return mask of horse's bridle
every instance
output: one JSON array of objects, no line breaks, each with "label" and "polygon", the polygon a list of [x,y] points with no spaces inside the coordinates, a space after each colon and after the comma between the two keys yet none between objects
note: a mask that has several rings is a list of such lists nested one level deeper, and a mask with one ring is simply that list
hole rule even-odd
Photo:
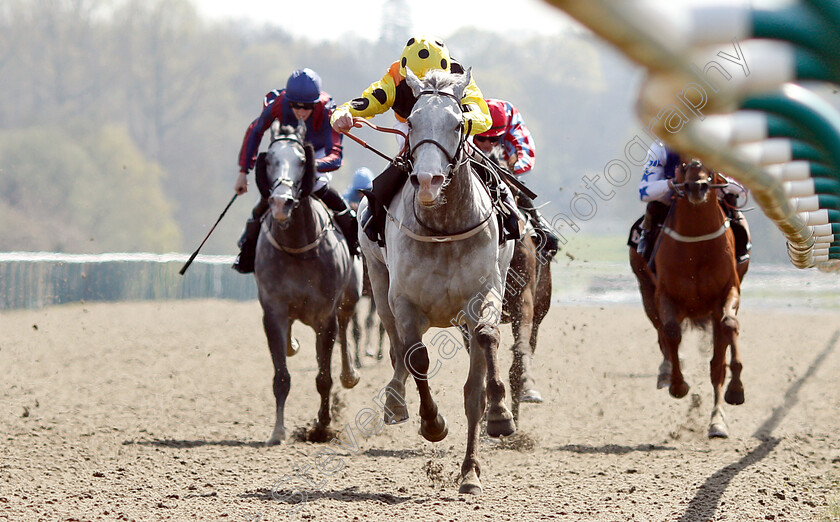
[{"label": "horse's bridle", "polygon": [[[676,197],[681,198],[686,197],[685,188],[689,186],[700,186],[705,185],[710,189],[721,189],[730,185],[729,181],[725,181],[724,183],[712,183],[709,177],[706,179],[693,181],[689,182],[685,181],[680,183],[671,183]],[[680,168],[687,169],[687,163],[683,163]],[[719,173],[713,172],[712,175],[712,179],[716,177]]]},{"label": "horse's bridle", "polygon": [[[295,181],[287,177],[277,177],[268,189],[268,195],[270,196],[278,186],[288,186],[291,190],[291,199],[293,203],[293,208],[297,208],[300,203],[301,180]],[[305,145],[296,136],[283,135],[273,139],[269,147],[279,141],[289,141],[299,145],[302,149]]]},{"label": "horse's bridle", "polygon": [[[723,224],[715,231],[707,234],[696,236],[687,236],[677,232],[668,226],[668,222],[672,220],[674,212],[675,205],[671,205],[665,223],[662,228],[664,234],[679,242],[686,243],[694,243],[708,241],[722,236],[730,226],[730,218],[725,218]],[[710,181],[720,174],[716,172],[712,172],[712,179],[708,178],[689,182],[675,183],[671,183],[674,190],[674,197],[681,198],[686,198],[686,193],[684,189],[688,186],[700,186],[705,185],[710,189],[721,189],[727,187],[730,183],[724,177],[725,183],[714,183]],[[686,164],[682,163],[681,168],[686,169]],[[661,240],[662,236],[660,236],[657,243]]]},{"label": "horse's bridle", "polygon": [[[417,176],[413,172],[413,164],[414,152],[423,144],[432,144],[442,151],[448,162],[445,174],[445,184],[449,181],[456,170],[462,162],[458,160],[462,155],[467,134],[464,131],[464,124],[462,120],[459,127],[459,132],[460,136],[457,148],[452,155],[442,144],[432,138],[424,138],[417,143],[412,145],[410,142],[410,132],[406,139],[406,151],[404,157],[404,161],[409,173],[409,178],[411,182],[415,187],[418,185]],[[433,95],[449,97],[456,101],[456,105],[463,114],[459,98],[451,93],[434,90],[424,90],[417,96],[418,100],[421,96],[428,95]]]}]

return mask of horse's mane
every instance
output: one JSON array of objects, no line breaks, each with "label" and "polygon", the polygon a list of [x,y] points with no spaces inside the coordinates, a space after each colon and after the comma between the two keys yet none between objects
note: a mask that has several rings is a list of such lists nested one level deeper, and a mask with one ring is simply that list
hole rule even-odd
[{"label": "horse's mane", "polygon": [[455,73],[451,73],[447,71],[439,69],[435,69],[428,72],[423,79],[424,82],[428,88],[436,90],[443,90],[454,85],[461,80],[463,75]]}]

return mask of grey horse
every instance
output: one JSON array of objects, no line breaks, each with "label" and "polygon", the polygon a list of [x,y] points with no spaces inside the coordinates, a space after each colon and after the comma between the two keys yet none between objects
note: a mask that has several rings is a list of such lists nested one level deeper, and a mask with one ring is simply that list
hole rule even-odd
[{"label": "grey horse", "polygon": [[409,419],[405,399],[405,383],[409,373],[414,377],[420,396],[421,435],[431,442],[441,441],[448,433],[446,421],[439,412],[430,390],[429,355],[421,336],[431,327],[468,326],[470,339],[469,374],[463,390],[468,427],[466,455],[462,465],[460,492],[481,494],[480,470],[477,453],[479,425],[487,407],[487,433],[492,436],[511,435],[516,429],[512,414],[505,404],[505,387],[500,377],[497,353],[504,281],[513,250],[513,240],[500,245],[499,227],[488,191],[475,175],[464,150],[466,134],[460,100],[471,78],[471,71],[461,75],[431,70],[421,82],[407,67],[407,82],[417,99],[409,117],[408,154],[411,184],[406,184],[395,197],[389,208],[385,231],[386,246],[382,248],[360,233],[361,247],[367,263],[377,309],[390,338],[393,378],[380,395],[384,395],[384,415],[386,424],[397,424]]},{"label": "grey horse", "polygon": [[347,245],[325,206],[310,196],[315,180],[314,154],[312,146],[304,142],[305,126],[299,125],[297,129],[274,122],[272,129],[272,142],[266,153],[266,186],[260,188],[269,201],[269,211],[264,217],[256,251],[255,270],[259,301],[263,309],[263,323],[274,367],[273,389],[276,401],[276,423],[268,445],[279,444],[285,439],[284,406],[290,387],[290,377],[286,359],[296,351],[291,338],[291,324],[297,320],[315,329],[318,370],[316,386],[321,399],[316,428],[326,429],[330,422],[331,358],[336,336],[340,337],[342,363],[341,382],[345,388],[352,388],[360,381],[347,342],[347,325],[361,294],[362,261],[350,255]]}]

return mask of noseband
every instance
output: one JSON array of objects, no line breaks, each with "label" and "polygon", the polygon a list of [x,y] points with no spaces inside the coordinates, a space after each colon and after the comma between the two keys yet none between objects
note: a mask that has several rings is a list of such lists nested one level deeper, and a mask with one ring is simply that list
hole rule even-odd
[{"label": "noseband", "polygon": [[[466,138],[464,131],[464,125],[462,121],[459,127],[459,132],[460,138],[456,149],[452,155],[446,148],[436,140],[432,138],[425,138],[414,144],[410,144],[410,133],[407,139],[407,143],[405,159],[405,164],[409,171],[409,175],[412,185],[418,186],[417,175],[413,173],[414,168],[413,164],[414,154],[417,148],[424,144],[432,144],[442,151],[448,162],[445,173],[445,183],[449,181],[456,170],[462,163],[458,161],[461,156]],[[426,95],[446,96],[455,100],[457,106],[463,116],[463,111],[460,104],[460,99],[453,94],[434,90],[425,90],[420,93],[417,98]]]}]

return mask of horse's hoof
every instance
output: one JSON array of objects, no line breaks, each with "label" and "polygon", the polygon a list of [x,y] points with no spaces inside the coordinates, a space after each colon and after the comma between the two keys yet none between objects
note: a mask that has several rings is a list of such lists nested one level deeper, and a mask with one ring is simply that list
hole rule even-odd
[{"label": "horse's hoof", "polygon": [[743,391],[737,391],[727,390],[724,398],[726,402],[731,405],[740,405],[744,403],[745,399]]},{"label": "horse's hoof", "polygon": [[354,387],[358,384],[360,380],[360,376],[357,371],[353,371],[346,375],[344,374],[341,375],[341,381],[344,388],[349,389]]},{"label": "horse's hoof", "polygon": [[669,392],[673,398],[682,398],[687,395],[689,389],[689,385],[683,381],[680,385],[671,384],[669,388]]},{"label": "horse's hoof", "polygon": [[295,355],[299,352],[300,348],[300,344],[296,338],[292,337],[287,347],[287,351],[286,353],[287,357],[291,357]]},{"label": "horse's hoof", "polygon": [[463,494],[478,495],[482,494],[482,487],[478,476],[475,471],[469,471],[462,479],[459,489],[459,493]]},{"label": "horse's hoof", "polygon": [[266,442],[266,446],[274,446],[283,444],[285,440],[285,431],[279,431],[275,430],[275,431],[271,436]]},{"label": "horse's hoof", "polygon": [[728,430],[727,426],[723,423],[712,423],[709,428],[708,437],[711,438],[729,438]]},{"label": "horse's hoof", "polygon": [[386,408],[384,412],[384,423],[387,425],[396,425],[401,424],[409,420],[409,416],[406,408],[397,408],[397,411],[393,410],[390,410]]},{"label": "horse's hoof", "polygon": [[516,425],[512,414],[503,403],[499,406],[490,408],[487,415],[487,425],[486,429],[489,436],[494,437],[509,436],[516,432]]},{"label": "horse's hoof", "polygon": [[520,403],[532,403],[539,404],[544,402],[544,401],[539,391],[535,389],[529,389],[523,391],[520,396]]},{"label": "horse's hoof", "polygon": [[444,439],[448,433],[448,427],[446,419],[440,414],[432,421],[426,421],[424,418],[421,422],[420,433],[424,438],[430,442],[438,442]]},{"label": "horse's hoof", "polygon": [[362,364],[360,361],[359,357],[356,357],[354,361],[354,364],[355,368],[360,369],[362,368]]}]

